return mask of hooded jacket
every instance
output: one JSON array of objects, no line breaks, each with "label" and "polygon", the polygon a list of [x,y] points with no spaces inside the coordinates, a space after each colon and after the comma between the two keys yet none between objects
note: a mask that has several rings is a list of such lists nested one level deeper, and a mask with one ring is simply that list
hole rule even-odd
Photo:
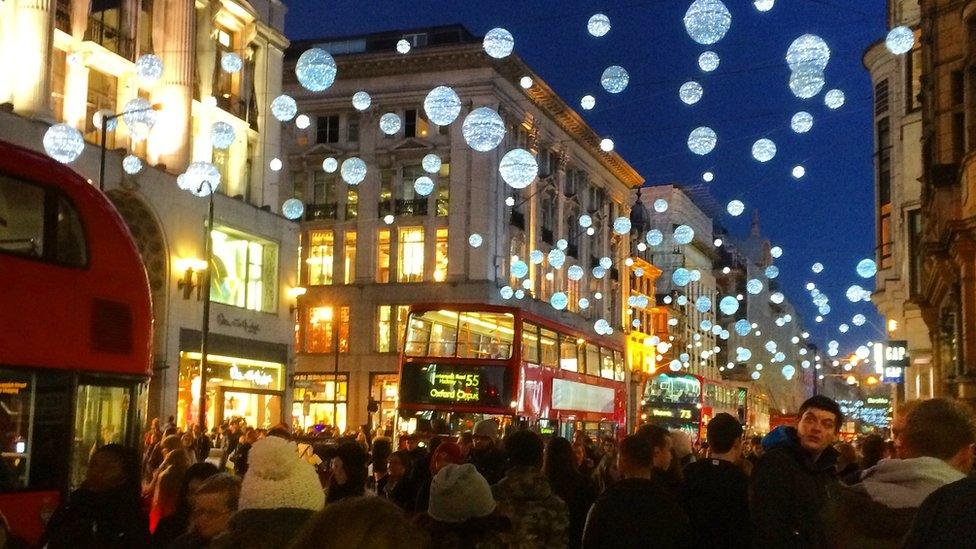
[{"label": "hooded jacket", "polygon": [[900,547],[903,538],[910,528],[918,508],[929,495],[942,486],[964,478],[963,474],[939,459],[932,456],[901,460],[883,460],[874,467],[864,472],[861,482],[837,491],[838,497],[829,504],[825,512],[827,522],[830,526],[832,545],[842,548],[872,548]]},{"label": "hooded jacket", "polygon": [[499,511],[510,518],[513,524],[513,530],[510,542],[517,547],[564,548],[568,546],[569,512],[566,504],[552,492],[548,479],[535,467],[518,466],[510,468],[503,479],[491,489]]},{"label": "hooded jacket", "polygon": [[757,463],[752,473],[750,493],[750,505],[753,528],[754,545],[761,548],[774,547],[805,548],[826,547],[828,542],[822,514],[825,504],[831,499],[839,484],[834,473],[838,452],[828,445],[815,460],[801,445],[796,430],[792,427],[781,426],[776,428],[763,439],[764,454]]}]

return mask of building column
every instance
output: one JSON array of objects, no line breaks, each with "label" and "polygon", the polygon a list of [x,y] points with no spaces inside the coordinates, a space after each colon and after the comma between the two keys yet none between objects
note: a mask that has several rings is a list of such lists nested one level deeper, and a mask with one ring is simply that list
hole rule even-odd
[{"label": "building column", "polygon": [[955,247],[954,257],[959,276],[961,321],[960,325],[962,329],[960,346],[962,354],[963,370],[956,378],[956,398],[976,400],[976,243],[966,235],[961,235],[961,240]]},{"label": "building column", "polygon": [[[270,205],[273,211],[277,211],[282,200],[290,196],[290,192],[283,193],[288,196],[281,196],[280,178],[283,171],[275,172],[269,169],[270,160],[281,156],[282,124],[271,114],[270,103],[282,92],[281,77],[283,66],[283,50],[278,44],[268,43],[260,44],[256,52],[255,68],[254,72],[256,101],[258,106],[258,129],[260,137],[252,159],[252,202],[257,205]],[[366,128],[361,124],[361,136]]]},{"label": "building column", "polygon": [[13,26],[17,34],[16,41],[18,53],[11,60],[13,65],[7,74],[17,75],[11,80],[11,94],[15,111],[28,117],[51,118],[50,99],[50,76],[53,41],[53,29],[55,0],[19,0],[14,11],[15,22]]},{"label": "building column", "polygon": [[86,128],[87,102],[89,75],[90,70],[79,53],[73,57],[69,57],[69,61],[66,65],[63,112],[63,122],[72,126],[84,133]]},{"label": "building column", "polygon": [[157,120],[152,130],[149,142],[149,159],[154,164],[164,164],[170,173],[182,172],[188,164],[190,157],[193,66],[194,27],[196,14],[193,0],[165,0],[157,3],[154,9],[164,10],[163,17],[156,19],[158,25],[162,25],[162,44],[155,49],[163,62],[164,71],[162,81],[152,93],[152,102],[162,104],[162,111],[157,113]]}]

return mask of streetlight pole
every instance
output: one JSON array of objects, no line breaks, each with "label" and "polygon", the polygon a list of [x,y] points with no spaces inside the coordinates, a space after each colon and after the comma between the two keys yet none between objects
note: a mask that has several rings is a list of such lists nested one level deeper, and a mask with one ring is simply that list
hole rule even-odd
[{"label": "streetlight pole", "polygon": [[214,215],[214,206],[213,187],[209,181],[204,181],[201,185],[201,191],[204,184],[210,188],[207,221],[204,235],[206,268],[202,288],[204,296],[201,337],[200,381],[199,394],[199,416],[198,421],[202,432],[206,433],[207,425],[207,371],[209,332],[211,297],[210,293],[212,270],[212,231]]},{"label": "streetlight pole", "polygon": [[99,190],[104,192],[104,182],[106,159],[106,148],[107,130],[109,122],[129,114],[151,111],[157,111],[161,109],[161,104],[154,104],[146,108],[135,109],[109,115],[102,115],[100,126],[101,133],[100,142],[100,163],[98,180],[99,182]]}]

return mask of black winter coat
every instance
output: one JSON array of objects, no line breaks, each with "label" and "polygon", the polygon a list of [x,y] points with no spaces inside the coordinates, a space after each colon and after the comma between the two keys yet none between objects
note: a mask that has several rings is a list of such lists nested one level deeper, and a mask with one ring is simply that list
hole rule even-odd
[{"label": "black winter coat", "polygon": [[690,519],[696,546],[714,549],[727,548],[745,549],[750,546],[749,530],[744,526],[749,524],[748,478],[740,468],[731,462],[717,459],[707,459],[690,463],[684,469],[684,483],[680,491],[680,503]]},{"label": "black winter coat", "polygon": [[586,549],[621,548],[654,548],[658,549],[692,547],[692,539],[688,518],[677,502],[658,481],[640,478],[621,479],[612,485],[598,497],[588,515],[585,527],[582,547]]},{"label": "black winter coat", "polygon": [[801,446],[795,429],[791,427],[778,427],[763,439],[765,452],[752,471],[750,497],[750,510],[753,528],[753,546],[760,548],[819,548],[829,546],[822,515],[826,502],[831,499],[839,484],[835,476],[835,465],[839,453],[831,447],[827,447],[815,462]]},{"label": "black winter coat", "polygon": [[921,549],[949,547],[971,549],[976,548],[976,477],[969,477],[938,489],[925,499],[918,511],[913,524],[903,543],[903,549]]},{"label": "black winter coat", "polygon": [[147,547],[150,541],[147,517],[143,514],[138,492],[124,488],[111,491],[99,493],[83,488],[76,489],[53,515],[47,524],[44,540],[50,549],[67,548],[138,548]]}]

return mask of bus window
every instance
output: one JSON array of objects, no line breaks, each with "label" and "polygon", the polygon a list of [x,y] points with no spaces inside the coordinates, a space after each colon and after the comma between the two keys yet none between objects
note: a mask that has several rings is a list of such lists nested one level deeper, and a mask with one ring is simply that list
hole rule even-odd
[{"label": "bus window", "polygon": [[600,348],[601,356],[601,372],[600,370],[601,377],[612,380],[614,379],[614,368],[613,355],[611,350],[606,348]]},{"label": "bus window", "polygon": [[596,344],[588,343],[586,345],[586,373],[590,375],[600,377],[600,357],[599,348]]},{"label": "bus window", "polygon": [[625,366],[622,354],[618,351],[613,351],[614,369],[614,379],[617,381],[625,381]]},{"label": "bus window", "polygon": [[522,326],[522,361],[539,365],[539,338],[537,326],[523,321]]},{"label": "bus window", "polygon": [[564,335],[560,335],[560,368],[575,372],[580,371],[578,367],[579,358],[577,355],[577,344],[576,339]]},{"label": "bus window", "polygon": [[44,257],[45,223],[45,193],[42,187],[29,184],[0,175],[0,250],[37,259]]},{"label": "bus window", "polygon": [[454,357],[457,335],[458,313],[451,311],[427,311],[422,313],[412,313],[410,316],[404,353],[408,356]]},{"label": "bus window", "polygon": [[3,435],[1,451],[4,473],[0,478],[0,492],[22,489],[27,487],[31,465],[30,456],[30,449],[33,442],[30,426],[33,419],[32,401],[33,383],[33,376],[8,370],[0,370],[0,431]]},{"label": "bus window", "polygon": [[512,346],[514,338],[514,318],[512,314],[508,313],[476,312],[461,312],[458,340],[458,358],[507,359],[512,357]]},{"label": "bus window", "polygon": [[93,450],[106,444],[115,443],[124,444],[129,423],[129,408],[131,400],[131,390],[127,387],[91,385],[79,385],[77,391],[74,435],[72,439],[70,485],[72,489],[77,488],[85,478],[89,459]]},{"label": "bus window", "polygon": [[553,331],[542,328],[540,330],[540,362],[545,366],[554,368],[559,365],[559,350],[557,347],[557,334]]}]

